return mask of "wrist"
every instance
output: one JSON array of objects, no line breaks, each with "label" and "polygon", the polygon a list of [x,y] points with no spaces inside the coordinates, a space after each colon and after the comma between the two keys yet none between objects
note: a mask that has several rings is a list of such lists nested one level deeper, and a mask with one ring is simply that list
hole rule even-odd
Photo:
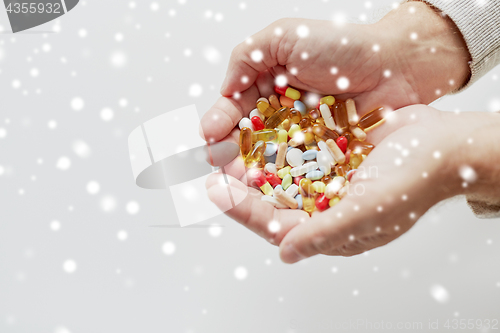
[{"label": "wrist", "polygon": [[411,1],[401,4],[397,9],[392,11],[376,24],[381,32],[388,37],[388,45],[392,45],[392,51],[387,54],[386,64],[391,64],[395,63],[413,89],[415,93],[419,103],[427,104],[446,94],[456,91],[468,82],[470,75],[469,61],[470,55],[465,42],[460,32],[452,20],[424,2],[420,1]]}]

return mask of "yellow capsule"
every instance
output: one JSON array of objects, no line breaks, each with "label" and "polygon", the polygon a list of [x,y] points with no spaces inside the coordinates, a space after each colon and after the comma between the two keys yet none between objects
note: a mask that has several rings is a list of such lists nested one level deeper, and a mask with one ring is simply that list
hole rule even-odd
[{"label": "yellow capsule", "polygon": [[328,104],[326,105],[332,106],[335,102],[335,98],[332,96],[325,96],[320,99],[320,104]]},{"label": "yellow capsule", "polygon": [[362,162],[363,160],[362,154],[351,152],[349,164],[350,164],[351,169],[357,169]]},{"label": "yellow capsule", "polygon": [[316,208],[315,203],[315,199],[312,197],[304,197],[303,195],[302,199],[303,203],[303,210],[311,214]]},{"label": "yellow capsule", "polygon": [[283,179],[287,174],[290,174],[291,167],[289,166],[285,166],[287,167],[282,168],[279,170],[278,170],[277,174],[279,178]]},{"label": "yellow capsule", "polygon": [[273,196],[273,189],[269,182],[266,182],[265,184],[260,187],[260,188],[264,194],[269,196]]},{"label": "yellow capsule", "polygon": [[261,100],[257,102],[257,108],[265,117],[269,117],[273,114],[274,114],[276,110],[272,107],[271,107],[267,101],[268,100]]},{"label": "yellow capsule", "polygon": [[387,113],[387,111],[382,107],[379,108],[374,110],[364,115],[359,121],[358,126],[362,129],[366,131],[370,129],[375,128],[375,126],[382,124]]},{"label": "yellow capsule", "polygon": [[260,163],[266,148],[266,143],[263,141],[258,141],[254,146],[250,153],[246,156],[244,163],[247,168],[250,168],[255,166]]},{"label": "yellow capsule", "polygon": [[269,96],[269,101],[272,107],[276,110],[280,109],[281,107],[281,105],[277,96],[273,94]]},{"label": "yellow capsule", "polygon": [[285,119],[278,127],[280,128],[278,129],[283,129],[287,131],[289,130],[292,124],[291,120],[289,119]]},{"label": "yellow capsule", "polygon": [[312,187],[316,193],[324,193],[325,191],[326,186],[323,182],[319,181],[316,181],[312,183]]},{"label": "yellow capsule", "polygon": [[282,129],[278,131],[278,143],[287,142],[288,140],[288,132],[286,130]]},{"label": "yellow capsule", "polygon": [[316,123],[323,125],[325,125],[325,120],[321,117],[317,119],[316,118]]},{"label": "yellow capsule", "polygon": [[297,110],[295,109],[291,109],[289,118],[293,124],[298,124],[302,118],[302,117],[301,113]]},{"label": "yellow capsule", "polygon": [[269,129],[273,129],[275,128],[288,118],[290,111],[289,107],[284,107],[278,110],[267,119],[265,123],[265,128]]},{"label": "yellow capsule", "polygon": [[300,126],[296,124],[293,124],[290,128],[288,132],[288,136],[291,138],[293,138],[296,133],[300,132]]},{"label": "yellow capsule", "polygon": [[255,131],[252,134],[252,142],[255,143],[258,141],[263,141],[267,142],[275,140],[277,137],[277,131],[273,129],[263,129],[265,130]]},{"label": "yellow capsule", "polygon": [[252,148],[252,130],[249,128],[245,127],[241,129],[240,133],[240,137],[239,141],[240,145],[240,150],[243,158],[245,158],[251,150]]},{"label": "yellow capsule", "polygon": [[337,196],[333,197],[335,198],[330,199],[329,204],[330,207],[332,207],[339,203],[340,202],[340,198]]},{"label": "yellow capsule", "polygon": [[312,126],[312,130],[315,135],[319,137],[323,140],[325,141],[329,139],[336,140],[339,136],[336,132],[330,129],[323,125],[319,124],[315,124]]},{"label": "yellow capsule", "polygon": [[315,136],[310,127],[307,129],[301,130],[304,135],[304,141],[303,143],[306,149],[308,150],[313,149],[317,150],[318,148],[315,140]]},{"label": "yellow capsule", "polygon": [[312,187],[312,183],[310,179],[304,178],[300,180],[299,185],[299,189],[301,194],[303,198],[305,197],[309,197],[314,196],[314,188]]}]

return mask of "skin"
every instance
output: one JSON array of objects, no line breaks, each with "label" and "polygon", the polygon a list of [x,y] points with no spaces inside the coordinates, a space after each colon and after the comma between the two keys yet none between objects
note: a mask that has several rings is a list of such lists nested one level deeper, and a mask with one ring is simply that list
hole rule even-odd
[{"label": "skin", "polygon": [[[424,105],[405,106],[416,104],[427,104],[439,97],[456,90],[466,83],[470,74],[468,64],[470,56],[463,40],[452,22],[422,2],[411,2],[402,5],[379,22],[372,25],[352,25],[336,26],[328,21],[285,19],[277,21],[234,49],[221,91],[222,96],[201,120],[200,134],[209,142],[226,141],[238,143],[238,122],[254,108],[258,97],[272,95],[275,77],[285,74],[289,85],[321,94],[331,94],[341,99],[354,98],[360,116],[381,105],[391,109],[400,109],[389,117],[384,125],[370,132],[367,140],[377,146],[353,178],[350,193],[336,206],[324,212],[316,212],[310,217],[305,211],[277,209],[259,199],[263,194],[255,188],[249,188],[242,159],[238,157],[224,168],[229,180],[229,186],[216,173],[207,180],[208,197],[231,217],[273,244],[279,245],[282,260],[289,264],[317,254],[351,256],[388,243],[410,229],[422,214],[439,201],[460,194],[493,195],[483,186],[496,177],[495,172],[488,169],[480,152],[467,143],[468,139],[488,141],[484,129],[499,125],[499,116],[495,114],[452,114],[439,111]],[[465,165],[472,167],[481,176],[465,188],[458,172]],[[239,204],[228,211],[227,186]],[[348,77],[350,83],[348,89],[340,89],[337,84],[338,77]],[[300,39],[296,32],[300,25],[309,27],[309,36]],[[262,50],[263,59],[255,62],[251,55],[254,50]],[[269,228],[272,221],[278,222],[279,229]],[[300,56],[305,50],[309,53],[306,60]],[[328,69],[333,67],[339,68],[333,75]],[[377,52],[372,48],[377,43]],[[464,154],[469,149],[471,155]],[[345,37],[347,44],[341,42]]]}]

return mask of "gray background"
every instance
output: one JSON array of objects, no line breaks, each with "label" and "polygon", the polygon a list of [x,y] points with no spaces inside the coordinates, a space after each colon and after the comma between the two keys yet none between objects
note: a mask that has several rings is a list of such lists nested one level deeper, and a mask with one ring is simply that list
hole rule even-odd
[{"label": "gray background", "polygon": [[[223,215],[203,223],[223,225],[219,229],[155,227],[151,226],[178,224],[169,191],[142,190],[134,185],[128,155],[127,134],[138,125],[154,116],[195,102],[202,114],[216,99],[231,49],[243,39],[281,17],[331,18],[340,11],[353,18],[380,16],[392,1],[372,1],[371,6],[364,1],[209,1],[158,1],[158,11],[151,10],[152,1],[136,1],[136,8],[129,8],[129,1],[84,1],[65,16],[21,34],[10,34],[5,10],[0,10],[0,23],[4,31],[0,35],[0,332],[54,332],[58,333],[121,332],[336,332],[335,325],[362,319],[374,323],[422,322],[426,332],[429,322],[438,320],[441,330],[447,319],[500,319],[500,220],[476,220],[461,197],[439,205],[426,214],[409,233],[387,246],[353,258],[316,257],[293,266],[281,264],[276,249]],[[434,105],[443,110],[491,110],[500,107],[498,67],[465,93],[444,98]],[[444,287],[450,297],[434,297],[431,290],[436,285]],[[93,195],[85,189],[90,180],[100,183],[100,192]],[[62,170],[55,166],[63,155],[71,161],[70,169]],[[204,90],[198,98],[189,95],[190,85],[199,84]],[[175,254],[166,255],[161,248],[166,241],[175,244]],[[235,270],[242,265],[249,273],[245,280],[235,278]],[[78,265],[74,273],[67,273],[62,266],[69,259]],[[114,118],[105,122],[100,114],[105,107],[113,110]],[[75,111],[71,103],[76,96],[85,101],[82,110]],[[141,209],[135,215],[127,212],[127,203],[136,202]],[[89,149],[73,149],[74,141],[84,141]],[[60,221],[60,231],[51,230],[52,220]],[[127,240],[118,240],[118,232],[127,231]],[[52,119],[58,124],[54,130],[47,125]],[[117,41],[116,34],[122,34],[123,40]],[[372,331],[361,326],[357,331]]]}]

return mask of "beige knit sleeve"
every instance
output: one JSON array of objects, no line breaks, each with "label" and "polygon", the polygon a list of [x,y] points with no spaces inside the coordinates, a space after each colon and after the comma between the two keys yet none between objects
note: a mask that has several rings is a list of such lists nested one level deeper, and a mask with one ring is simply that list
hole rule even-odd
[{"label": "beige knit sleeve", "polygon": [[493,68],[500,63],[500,0],[424,0],[424,1],[440,10],[448,16],[456,25],[462,34],[472,58],[470,65],[471,75],[469,82],[459,90],[467,88]]}]

